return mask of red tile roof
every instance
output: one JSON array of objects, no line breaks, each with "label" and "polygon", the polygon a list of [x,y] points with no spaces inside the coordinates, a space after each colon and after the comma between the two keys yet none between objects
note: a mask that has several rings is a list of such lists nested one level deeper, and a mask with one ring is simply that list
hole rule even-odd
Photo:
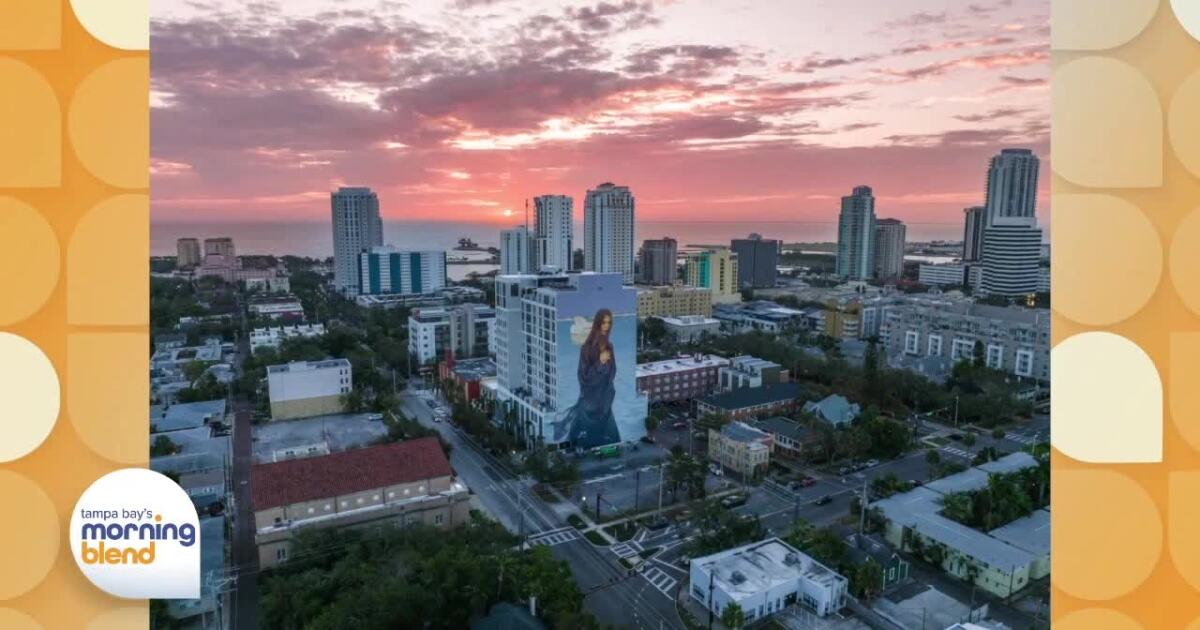
[{"label": "red tile roof", "polygon": [[377,488],[452,475],[452,471],[437,438],[431,436],[408,441],[340,452],[322,456],[295,459],[251,466],[253,510],[257,511],[307,501],[330,498]]}]

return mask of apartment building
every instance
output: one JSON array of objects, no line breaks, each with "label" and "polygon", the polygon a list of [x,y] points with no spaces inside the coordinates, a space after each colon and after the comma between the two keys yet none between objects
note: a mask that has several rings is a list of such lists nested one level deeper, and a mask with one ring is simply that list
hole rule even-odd
[{"label": "apartment building", "polygon": [[637,365],[637,389],[647,396],[649,403],[684,401],[706,396],[716,391],[718,384],[718,372],[721,367],[729,364],[729,359],[713,355],[694,355]]},{"label": "apartment building", "polygon": [[711,289],[703,287],[673,286],[657,286],[653,287],[639,286],[637,290],[637,314],[640,319],[651,317],[680,317],[693,315],[707,317],[711,317],[713,312],[713,294]]},{"label": "apartment building", "polygon": [[720,391],[728,391],[741,388],[756,388],[764,385],[775,384],[787,381],[789,375],[787,370],[777,363],[751,356],[742,355],[730,359],[727,365],[720,366],[718,375],[719,381],[718,386]]},{"label": "apartment building", "polygon": [[409,353],[416,364],[425,365],[441,360],[449,353],[459,358],[485,357],[492,352],[491,341],[496,318],[496,309],[480,304],[462,304],[448,307],[424,308],[414,309],[408,318],[409,336]]},{"label": "apartment building", "polygon": [[734,421],[723,426],[720,430],[710,429],[708,439],[708,456],[711,461],[743,478],[756,478],[766,473],[773,447],[773,438],[771,434],[739,421]]}]

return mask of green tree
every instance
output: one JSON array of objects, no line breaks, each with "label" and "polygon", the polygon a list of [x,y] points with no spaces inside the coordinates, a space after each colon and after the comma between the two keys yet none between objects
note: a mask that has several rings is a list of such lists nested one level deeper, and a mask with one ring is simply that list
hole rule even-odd
[{"label": "green tree", "polygon": [[976,444],[976,438],[974,434],[968,431],[963,437],[963,444],[969,448],[972,447]]},{"label": "green tree", "polygon": [[730,602],[723,608],[720,619],[721,623],[732,630],[737,630],[743,627],[745,623],[745,617],[744,612],[741,607],[737,602]]},{"label": "green tree", "polygon": [[698,429],[706,432],[711,429],[719,431],[723,427],[730,422],[730,417],[726,414],[718,412],[709,412],[695,421],[694,426]]},{"label": "green tree", "polygon": [[667,339],[668,332],[665,324],[662,319],[655,317],[648,317],[640,323],[640,332],[645,343],[655,346],[660,345]]},{"label": "green tree", "polygon": [[157,435],[152,445],[150,451],[151,457],[159,457],[171,455],[178,453],[181,449],[166,435]]}]

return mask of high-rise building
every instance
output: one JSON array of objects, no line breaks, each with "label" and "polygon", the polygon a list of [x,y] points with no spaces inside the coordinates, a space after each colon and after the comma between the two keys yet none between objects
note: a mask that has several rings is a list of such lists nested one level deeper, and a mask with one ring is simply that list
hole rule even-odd
[{"label": "high-rise building", "polygon": [[359,294],[360,254],[383,244],[383,235],[377,195],[368,187],[342,187],[331,194],[331,207],[334,253],[334,286],[336,290],[351,294]]},{"label": "high-rise building", "polygon": [[709,288],[712,292],[712,303],[731,303],[742,301],[738,282],[738,272],[739,260],[737,254],[726,248],[712,248],[687,254],[685,266],[685,282],[688,286]]},{"label": "high-rise building", "polygon": [[634,287],[625,285],[619,273],[560,273],[497,276],[496,322],[494,332],[497,375],[497,399],[503,407],[497,418],[523,442],[532,445],[593,447],[603,445],[583,434],[573,440],[567,421],[573,408],[584,399],[580,384],[582,348],[595,329],[595,317],[606,312],[612,316],[607,336],[611,350],[613,395],[598,405],[609,404],[618,434],[613,441],[635,441],[644,434],[648,398],[636,388],[637,299]]},{"label": "high-rise building", "polygon": [[904,223],[896,219],[885,219],[878,219],[875,224],[874,261],[874,273],[876,278],[883,280],[895,280],[899,278],[903,270],[903,266],[906,238],[906,227]]},{"label": "high-rise building", "polygon": [[777,274],[777,268],[780,245],[779,241],[768,239],[764,239],[758,234],[752,234],[746,239],[732,239],[731,244],[731,250],[737,255],[738,273],[738,288],[767,288],[774,287]]},{"label": "high-rise building", "polygon": [[448,354],[460,359],[488,356],[496,314],[495,310],[483,304],[461,304],[452,306],[414,309],[408,318],[409,354],[415,362],[424,365],[445,359]]},{"label": "high-rise building", "polygon": [[862,280],[870,279],[874,274],[874,264],[873,247],[875,233],[875,199],[871,188],[867,186],[858,186],[853,189],[852,195],[842,197],[842,202],[838,228],[838,245],[836,263],[836,272],[839,277],[847,279]]},{"label": "high-rise building", "polygon": [[670,285],[675,283],[677,276],[677,240],[667,237],[659,239],[649,239],[644,241],[640,253],[640,265],[641,283],[649,285]]},{"label": "high-rise building", "polygon": [[176,264],[178,268],[192,268],[200,265],[202,260],[199,241],[195,238],[181,238],[177,240],[177,262]]},{"label": "high-rise building", "polygon": [[233,240],[229,237],[219,237],[217,238],[207,238],[204,242],[204,252],[205,256],[213,255],[220,256],[231,259],[236,256]]},{"label": "high-rise building", "polygon": [[1032,218],[1036,216],[1036,208],[1039,167],[1039,160],[1030,149],[1014,149],[1010,148],[991,158],[988,172],[985,203],[987,224],[992,225],[996,219],[1013,217]]},{"label": "high-rise building", "polygon": [[358,276],[354,283],[360,294],[369,295],[389,294],[408,295],[435,293],[446,289],[446,252],[442,250],[407,251],[388,246],[378,246],[359,254]]},{"label": "high-rise building", "polygon": [[1040,252],[1042,233],[1033,217],[997,217],[984,231],[982,258],[983,272],[980,291],[985,294],[1009,297],[1018,297],[1036,293],[1039,285]]},{"label": "high-rise building", "polygon": [[554,267],[561,271],[570,271],[574,269],[572,255],[574,245],[573,234],[573,199],[566,195],[542,195],[535,198],[535,255],[536,263],[534,271],[547,267]]},{"label": "high-rise building", "polygon": [[982,245],[983,231],[986,220],[986,207],[982,206],[964,208],[964,231],[962,260],[966,262],[978,261],[982,254]]},{"label": "high-rise building", "polygon": [[500,258],[500,273],[507,275],[532,273],[536,271],[535,264],[534,240],[526,226],[518,226],[511,229],[501,231]]},{"label": "high-rise building", "polygon": [[615,185],[609,181],[587,191],[584,206],[584,270],[604,273],[620,273],[626,283],[632,283],[634,279],[635,198],[628,187]]}]

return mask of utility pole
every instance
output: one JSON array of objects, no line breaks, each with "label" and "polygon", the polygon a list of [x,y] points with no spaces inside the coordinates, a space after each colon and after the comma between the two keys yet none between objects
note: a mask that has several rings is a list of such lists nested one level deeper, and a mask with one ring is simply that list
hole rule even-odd
[{"label": "utility pole", "polygon": [[864,534],[865,528],[865,519],[867,503],[867,483],[864,478],[862,496],[860,502],[860,521],[859,534],[860,538]]},{"label": "utility pole", "polygon": [[709,615],[708,630],[712,630],[714,618],[712,596],[714,588],[715,567],[710,567],[710,581],[708,591],[708,605]]},{"label": "utility pole", "polygon": [[641,468],[635,470],[635,496],[634,513],[636,514],[638,510],[640,490],[640,474]]},{"label": "utility pole", "polygon": [[600,520],[600,504],[602,495],[602,491],[598,490],[596,497],[596,504],[595,509],[596,521],[599,522]]},{"label": "utility pole", "polygon": [[955,398],[954,417],[954,425],[957,430],[958,427],[958,419],[959,399],[959,395],[956,394]]},{"label": "utility pole", "polygon": [[658,508],[658,517],[662,519],[663,495],[663,489],[665,485],[665,460],[660,463],[660,480]]}]

